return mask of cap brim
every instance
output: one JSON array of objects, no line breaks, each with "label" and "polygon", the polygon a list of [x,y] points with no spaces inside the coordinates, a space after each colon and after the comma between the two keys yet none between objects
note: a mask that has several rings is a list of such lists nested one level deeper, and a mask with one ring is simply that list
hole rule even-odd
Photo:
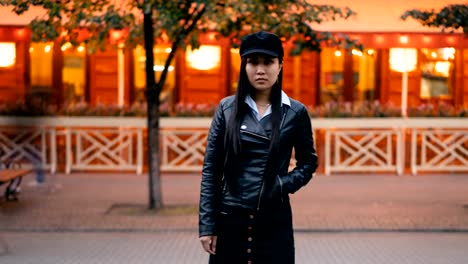
[{"label": "cap brim", "polygon": [[276,53],[272,51],[263,49],[254,49],[246,51],[242,54],[239,54],[243,57],[247,55],[257,53],[269,55],[274,57],[278,57],[280,56]]}]

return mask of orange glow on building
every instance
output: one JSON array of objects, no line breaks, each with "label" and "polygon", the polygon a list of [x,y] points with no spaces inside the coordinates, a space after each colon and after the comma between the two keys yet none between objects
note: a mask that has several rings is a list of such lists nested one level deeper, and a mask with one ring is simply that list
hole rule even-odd
[{"label": "orange glow on building", "polygon": [[[456,1],[427,0],[382,2],[377,5],[369,5],[369,1],[359,0],[334,1],[317,0],[312,4],[330,4],[342,7],[348,6],[359,14],[347,20],[328,22],[313,26],[315,30],[327,30],[337,34],[343,33],[362,44],[364,51],[329,48],[324,44],[322,53],[307,51],[297,57],[286,55],[284,59],[284,90],[292,96],[310,105],[325,103],[327,99],[351,101],[362,100],[377,100],[399,104],[401,96],[401,78],[391,70],[389,59],[391,48],[408,48],[417,49],[420,55],[425,48],[429,54],[418,58],[417,67],[408,75],[408,103],[414,105],[438,98],[420,94],[423,84],[426,91],[435,82],[442,78],[448,87],[444,98],[455,105],[468,105],[468,79],[464,77],[468,63],[468,39],[459,33],[451,34],[441,33],[439,29],[427,28],[414,21],[403,21],[398,18],[404,11],[413,8],[437,8]],[[31,31],[26,26],[32,18],[43,15],[43,10],[33,8],[22,16],[14,15],[7,7],[0,7],[1,21],[8,21],[8,25],[0,25],[0,42],[16,43],[16,60],[14,65],[0,72],[0,82],[5,83],[5,88],[0,88],[0,95],[9,100],[18,99],[35,86],[47,87],[61,98],[74,98],[79,96],[90,103],[117,103],[117,98],[125,98],[125,103],[129,104],[144,97],[145,55],[142,48],[130,50],[122,46],[128,30],[111,30],[108,41],[126,52],[120,53],[114,48],[91,55],[86,53],[86,46],[71,48],[68,44],[58,45],[68,42],[66,32],[61,35],[62,40],[41,46],[30,42]],[[164,94],[174,105],[178,102],[203,102],[216,103],[223,97],[235,91],[240,59],[237,51],[231,48],[230,38],[217,38],[214,32],[199,36],[201,47],[214,47],[210,52],[203,48],[195,52],[179,50],[170,68],[170,77]],[[167,55],[171,50],[171,43],[167,34],[162,34],[154,49],[155,61],[153,68],[156,76],[161,73]],[[86,29],[76,31],[79,41],[86,39],[88,33]],[[47,67],[34,67],[35,62],[47,58]],[[37,72],[37,85],[28,81],[32,71]],[[287,53],[293,48],[294,41],[283,42]],[[440,56],[441,49],[449,48],[444,56]],[[72,78],[79,75],[79,81]]]}]

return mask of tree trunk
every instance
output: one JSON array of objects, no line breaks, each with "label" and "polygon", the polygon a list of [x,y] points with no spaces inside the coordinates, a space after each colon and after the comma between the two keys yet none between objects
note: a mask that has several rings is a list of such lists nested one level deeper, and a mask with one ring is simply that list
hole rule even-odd
[{"label": "tree trunk", "polygon": [[149,14],[145,13],[144,16],[144,33],[146,57],[146,79],[147,85],[146,89],[147,111],[147,139],[148,141],[147,150],[149,174],[149,209],[158,209],[163,207],[161,188],[160,170],[159,161],[159,98],[158,87],[156,87],[155,77],[153,68],[154,62],[153,48],[154,44],[154,32],[151,11]]}]

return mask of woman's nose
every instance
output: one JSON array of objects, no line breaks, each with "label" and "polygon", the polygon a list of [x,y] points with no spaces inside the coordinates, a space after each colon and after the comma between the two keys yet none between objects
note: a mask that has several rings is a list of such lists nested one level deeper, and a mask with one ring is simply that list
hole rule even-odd
[{"label": "woman's nose", "polygon": [[265,69],[262,65],[258,65],[256,71],[258,74],[264,74],[265,73]]}]

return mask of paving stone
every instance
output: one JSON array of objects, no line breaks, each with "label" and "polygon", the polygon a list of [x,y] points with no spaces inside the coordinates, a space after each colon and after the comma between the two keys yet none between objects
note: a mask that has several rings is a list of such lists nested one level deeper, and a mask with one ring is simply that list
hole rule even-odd
[{"label": "paving stone", "polygon": [[[44,232],[8,232],[3,234],[9,245],[10,251],[0,258],[0,264],[100,264],[104,263],[121,264],[131,263],[136,264],[163,263],[174,264],[198,264],[207,263],[208,255],[202,251],[196,232],[100,232],[84,233],[76,232],[70,233]],[[466,248],[468,241],[468,233],[353,233],[340,232],[336,233],[296,233],[296,264],[321,263],[319,264],[437,264],[466,264],[468,259],[468,252]]]}]

